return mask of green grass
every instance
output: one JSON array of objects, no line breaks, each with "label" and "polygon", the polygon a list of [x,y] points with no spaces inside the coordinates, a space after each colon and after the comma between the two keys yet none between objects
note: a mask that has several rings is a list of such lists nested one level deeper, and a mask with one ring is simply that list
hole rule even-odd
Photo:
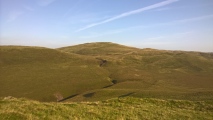
[{"label": "green grass", "polygon": [[179,119],[200,120],[202,119],[209,120],[213,119],[213,103],[206,101],[195,101],[169,100],[153,99],[145,98],[141,99],[137,98],[128,97],[126,98],[117,98],[103,101],[93,102],[81,102],[75,103],[77,102],[65,103],[48,103],[35,101],[24,99],[18,99],[14,98],[10,99],[0,99],[0,119],[4,120],[5,119],[9,120],[20,119],[25,119],[39,120],[41,119],[49,120],[77,119],[101,119],[110,120],[114,119],[123,120],[130,119],[134,120],[149,119],[151,120],[156,119]]},{"label": "green grass", "polygon": [[[59,94],[65,98],[78,94],[78,95],[66,101],[91,101],[104,100],[125,95],[136,97],[142,97],[170,99],[197,100],[213,100],[213,57],[210,53],[175,51],[170,51],[150,49],[142,49],[134,48],[112,43],[87,43],[79,45],[60,48],[56,49],[52,49],[37,47],[9,46],[0,46],[0,97],[12,96],[17,97],[25,97],[31,99],[42,101],[56,101],[55,94]],[[101,62],[100,58],[108,62],[102,66],[100,66]],[[114,81],[117,84],[113,84]]]},{"label": "green grass", "polygon": [[60,93],[65,98],[71,95],[80,93],[89,90],[94,89],[101,88],[112,83],[107,78],[108,73],[104,70],[99,67],[94,61],[89,58],[83,58],[77,55],[73,54],[64,53],[53,49],[40,48],[22,47],[1,47],[1,65],[0,74],[1,72],[0,81],[1,86],[0,89],[0,96],[8,96],[8,95],[16,97],[25,97],[37,100],[44,101],[56,101],[56,98],[54,96],[55,93]]}]

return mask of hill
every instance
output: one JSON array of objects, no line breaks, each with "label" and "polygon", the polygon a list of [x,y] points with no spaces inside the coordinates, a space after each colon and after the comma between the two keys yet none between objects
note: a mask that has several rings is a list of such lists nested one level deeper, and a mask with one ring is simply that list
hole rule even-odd
[{"label": "hill", "polygon": [[117,44],[108,42],[97,42],[95,43],[90,43],[80,44],[78,45],[65,47],[59,48],[58,49],[65,52],[74,53],[84,55],[91,55],[95,56],[94,55],[98,56],[107,55],[113,55],[124,54],[130,52],[139,50],[139,49],[131,47],[129,47],[122,45]]},{"label": "hill", "polygon": [[[212,99],[213,77],[212,73],[213,71],[213,55],[210,53],[193,52],[179,51],[170,51],[150,49],[140,49],[128,47],[121,45],[110,43],[89,43],[80,45],[61,48],[59,50],[84,56],[92,56],[97,59],[98,58],[100,62],[104,60],[108,62],[104,64],[100,67],[109,71],[109,77],[114,83],[113,85],[106,88],[88,92],[82,95],[77,97],[72,100],[88,100],[92,99],[97,100],[104,97],[107,99],[109,95],[111,97],[123,96],[148,97],[166,98],[185,99]],[[80,51],[88,51],[86,53]]]},{"label": "hill", "polygon": [[22,97],[43,101],[54,101],[58,100],[67,101],[91,101],[104,100],[116,97],[132,96],[135,97],[147,97],[169,99],[204,100],[213,100],[213,54],[209,53],[178,51],[172,51],[149,49],[142,49],[134,48],[112,43],[88,43],[80,45],[70,46],[56,49],[40,48],[42,47],[1,46],[0,59],[1,70],[0,83],[2,87],[0,87],[0,96],[3,97],[7,96]]},{"label": "hill", "polygon": [[144,119],[148,120],[159,119],[159,120],[164,119],[179,119],[198,120],[202,119],[209,120],[213,119],[213,103],[211,102],[198,101],[194,102],[194,101],[171,100],[151,99],[144,98],[142,99],[128,97],[126,98],[120,98],[112,99],[104,101],[92,102],[83,102],[73,103],[75,102],[67,103],[46,103],[24,99],[23,98],[19,99],[13,98],[4,98],[0,99],[0,107],[1,105],[0,114],[0,119],[5,119],[9,120],[18,119],[31,119],[35,120],[40,119],[51,120],[55,119],[59,120],[70,119],[102,119],[106,120],[119,119],[130,119],[139,120]]},{"label": "hill", "polygon": [[44,101],[56,101],[56,95],[64,98],[66,97],[93,89],[101,88],[107,85],[111,84],[108,79],[106,71],[102,70],[99,66],[95,64],[95,60],[89,58],[89,57],[83,59],[80,55],[64,53],[60,51],[52,49],[43,48],[35,47],[37,48],[31,47],[3,46],[1,47],[0,72],[1,73],[0,80],[0,96],[8,96],[8,95],[16,97],[25,97],[37,100]]}]

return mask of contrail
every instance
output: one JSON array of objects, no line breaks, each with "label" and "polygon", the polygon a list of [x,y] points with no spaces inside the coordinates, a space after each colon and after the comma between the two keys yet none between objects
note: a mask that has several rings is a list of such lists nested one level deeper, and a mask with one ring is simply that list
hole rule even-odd
[{"label": "contrail", "polygon": [[180,0],[167,0],[165,1],[151,5],[146,7],[131,11],[123,13],[114,17],[108,19],[100,22],[94,23],[82,28],[79,29],[75,32],[81,32],[79,31],[85,30],[92,27],[106,23],[116,20],[121,18],[126,17],[131,15],[140,13],[144,11],[153,9],[167,5],[178,1]]}]

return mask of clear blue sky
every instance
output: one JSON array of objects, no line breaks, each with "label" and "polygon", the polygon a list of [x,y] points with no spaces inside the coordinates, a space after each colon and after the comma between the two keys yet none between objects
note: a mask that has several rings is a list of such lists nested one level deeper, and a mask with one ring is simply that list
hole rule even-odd
[{"label": "clear blue sky", "polygon": [[213,52],[213,0],[0,0],[0,45],[16,45],[39,46],[53,48],[74,45],[89,42],[112,42],[135,47],[142,48],[151,48],[171,50],[201,51],[208,52]]}]

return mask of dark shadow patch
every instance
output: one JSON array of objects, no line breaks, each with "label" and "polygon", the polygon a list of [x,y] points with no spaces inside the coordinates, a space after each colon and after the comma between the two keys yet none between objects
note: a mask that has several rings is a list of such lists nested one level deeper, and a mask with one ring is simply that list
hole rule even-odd
[{"label": "dark shadow patch", "polygon": [[111,81],[113,84],[117,84],[117,80],[113,80]]},{"label": "dark shadow patch", "polygon": [[132,92],[119,96],[118,97],[118,98],[125,97],[129,96],[135,93],[136,92]]},{"label": "dark shadow patch", "polygon": [[109,85],[102,88],[108,88],[114,85]]},{"label": "dark shadow patch", "polygon": [[94,96],[95,92],[91,92],[93,93],[89,93],[82,95],[87,98],[90,97]]},{"label": "dark shadow patch", "polygon": [[69,96],[63,99],[58,101],[58,102],[62,102],[66,100],[74,97],[80,94],[75,94],[70,96]]},{"label": "dark shadow patch", "polygon": [[99,66],[101,67],[106,64],[107,64],[107,60],[105,60],[101,58],[95,58],[99,60],[100,60]]}]

